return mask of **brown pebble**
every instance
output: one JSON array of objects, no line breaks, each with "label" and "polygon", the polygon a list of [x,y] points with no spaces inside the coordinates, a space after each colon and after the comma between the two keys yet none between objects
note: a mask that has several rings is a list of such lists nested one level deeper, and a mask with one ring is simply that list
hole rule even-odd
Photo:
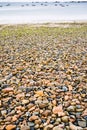
[{"label": "brown pebble", "polygon": [[43,91],[37,91],[35,92],[37,96],[44,96],[44,95]]},{"label": "brown pebble", "polygon": [[34,121],[38,119],[38,118],[39,117],[34,115],[30,117],[29,120],[30,121]]},{"label": "brown pebble", "polygon": [[52,130],[53,126],[54,125],[50,124],[46,126],[45,126],[43,130]]},{"label": "brown pebble", "polygon": [[46,117],[50,115],[51,115],[51,111],[50,110],[46,110],[41,114]]},{"label": "brown pebble", "polygon": [[58,116],[64,116],[65,115],[63,111],[62,105],[60,105],[58,106],[56,108],[56,105],[53,109],[53,114],[58,114]]},{"label": "brown pebble", "polygon": [[37,106],[34,106],[30,108],[29,111],[30,112],[34,111],[36,107]]},{"label": "brown pebble", "polygon": [[16,125],[7,125],[6,128],[6,130],[12,130],[16,128]]},{"label": "brown pebble", "polygon": [[6,93],[13,92],[15,90],[11,87],[9,87],[2,90],[5,94]]},{"label": "brown pebble", "polygon": [[55,130],[63,130],[63,128],[58,127],[60,126],[56,126],[52,129]]}]

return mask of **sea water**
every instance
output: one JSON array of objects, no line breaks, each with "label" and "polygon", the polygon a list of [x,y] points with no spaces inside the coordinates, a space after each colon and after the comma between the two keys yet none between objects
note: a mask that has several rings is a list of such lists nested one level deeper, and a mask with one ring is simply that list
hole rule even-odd
[{"label": "sea water", "polygon": [[55,22],[74,21],[87,21],[87,2],[8,2],[0,2],[0,24],[16,24],[21,23],[19,24],[26,23],[40,23]]}]

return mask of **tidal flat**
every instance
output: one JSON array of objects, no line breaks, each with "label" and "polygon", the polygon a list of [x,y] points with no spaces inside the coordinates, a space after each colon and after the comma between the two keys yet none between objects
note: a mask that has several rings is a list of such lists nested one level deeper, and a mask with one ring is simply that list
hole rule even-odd
[{"label": "tidal flat", "polygon": [[0,130],[87,130],[87,23],[68,23],[54,24],[46,23],[48,24],[34,25],[1,25],[0,28]]}]

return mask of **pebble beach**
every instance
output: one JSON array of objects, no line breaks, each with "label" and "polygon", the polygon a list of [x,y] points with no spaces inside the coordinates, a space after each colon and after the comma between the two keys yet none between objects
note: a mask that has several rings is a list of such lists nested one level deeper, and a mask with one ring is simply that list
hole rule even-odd
[{"label": "pebble beach", "polygon": [[87,130],[87,23],[70,23],[52,24],[46,23],[48,24],[36,25],[0,25],[0,130]]}]

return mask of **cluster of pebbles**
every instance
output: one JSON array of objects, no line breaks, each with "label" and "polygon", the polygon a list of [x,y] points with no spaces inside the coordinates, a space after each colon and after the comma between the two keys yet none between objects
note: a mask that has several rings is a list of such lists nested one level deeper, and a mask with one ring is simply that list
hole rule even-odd
[{"label": "cluster of pebbles", "polygon": [[52,27],[32,27],[25,25],[27,26],[13,26],[5,28],[0,31],[0,130],[87,130],[87,26],[83,25],[79,25],[79,28],[74,26],[68,28]]}]

